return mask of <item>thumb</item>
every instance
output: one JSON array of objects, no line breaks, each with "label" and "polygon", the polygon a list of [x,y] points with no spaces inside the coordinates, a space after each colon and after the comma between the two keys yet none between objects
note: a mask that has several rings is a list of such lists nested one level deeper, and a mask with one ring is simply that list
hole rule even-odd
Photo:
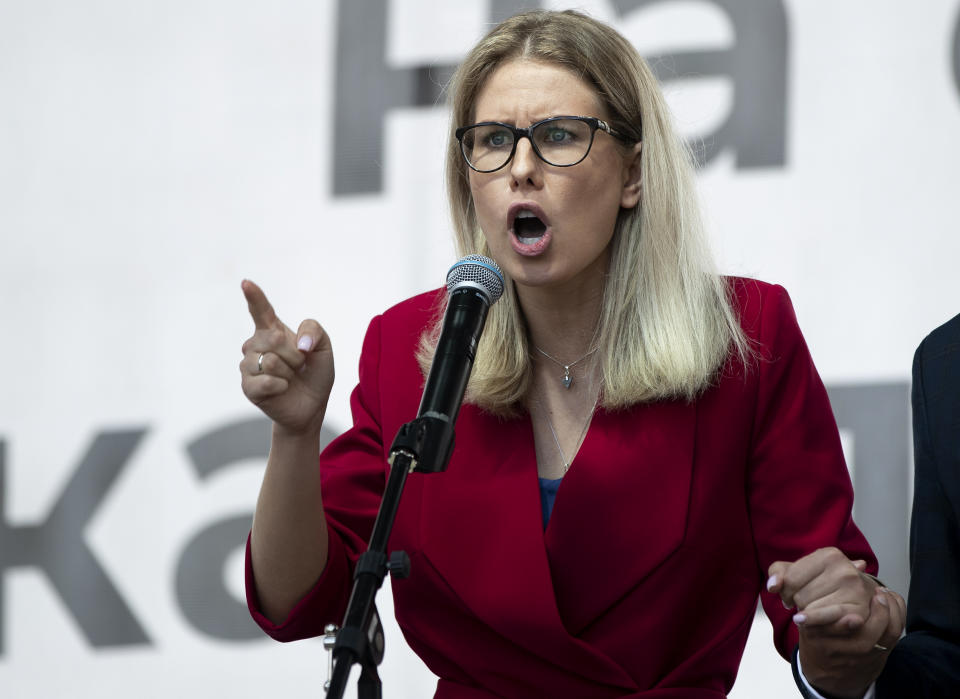
[{"label": "thumb", "polygon": [[308,319],[302,322],[299,327],[297,333],[297,347],[301,352],[306,353],[325,351],[329,351],[332,349],[329,337],[326,332],[316,320]]},{"label": "thumb", "polygon": [[318,382],[317,386],[326,386],[325,392],[329,393],[334,377],[334,366],[332,346],[328,334],[316,320],[308,319],[301,322],[297,332],[297,348],[305,363],[299,368],[301,372],[309,372]]}]

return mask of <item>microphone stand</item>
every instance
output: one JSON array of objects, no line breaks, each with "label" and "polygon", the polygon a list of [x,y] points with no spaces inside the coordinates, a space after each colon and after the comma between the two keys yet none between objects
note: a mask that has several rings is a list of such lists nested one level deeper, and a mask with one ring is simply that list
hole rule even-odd
[{"label": "microphone stand", "polygon": [[[382,684],[376,669],[383,657],[384,641],[382,625],[374,604],[374,598],[388,571],[396,577],[409,577],[410,562],[406,552],[396,551],[388,558],[386,549],[408,473],[415,472],[435,473],[445,470],[452,454],[455,436],[453,427],[462,401],[476,349],[490,302],[491,290],[468,279],[456,284],[450,294],[442,330],[416,418],[399,429],[389,452],[390,472],[367,549],[358,559],[354,574],[354,583],[344,619],[333,646],[333,671],[327,694],[328,698],[341,699],[352,664],[360,663],[362,668],[358,686],[358,699],[381,699]],[[479,262],[468,260],[453,266],[447,278],[459,273],[458,267],[476,266]]]},{"label": "microphone stand", "polygon": [[452,424],[442,415],[433,414],[416,418],[401,427],[392,445],[388,461],[391,469],[366,552],[359,557],[354,574],[354,584],[342,627],[337,633],[333,651],[333,671],[326,697],[342,699],[351,668],[356,662],[362,666],[358,686],[358,699],[382,699],[382,684],[376,668],[383,659],[384,637],[380,618],[374,603],[374,598],[388,571],[395,577],[406,578],[410,572],[410,560],[405,552],[397,551],[387,557],[386,549],[408,473],[415,472],[439,472],[445,470],[453,447],[454,435]]}]

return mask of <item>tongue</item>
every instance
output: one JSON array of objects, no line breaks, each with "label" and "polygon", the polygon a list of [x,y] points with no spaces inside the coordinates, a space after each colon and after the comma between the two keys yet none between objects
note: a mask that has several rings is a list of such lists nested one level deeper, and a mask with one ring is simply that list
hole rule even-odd
[{"label": "tongue", "polygon": [[535,217],[519,218],[514,221],[514,232],[522,244],[531,244],[535,242],[545,233],[546,227],[540,219]]}]

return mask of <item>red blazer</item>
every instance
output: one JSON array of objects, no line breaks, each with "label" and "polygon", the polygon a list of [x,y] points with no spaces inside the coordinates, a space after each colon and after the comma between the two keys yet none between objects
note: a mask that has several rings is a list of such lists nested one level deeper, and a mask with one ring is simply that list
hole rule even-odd
[{"label": "red blazer", "polygon": [[[761,355],[750,369],[734,362],[698,400],[645,403],[617,413],[598,410],[573,464],[562,481],[546,532],[543,527],[530,418],[500,419],[466,404],[456,424],[456,446],[447,472],[409,476],[389,546],[411,555],[412,576],[392,582],[397,620],[409,644],[440,679],[435,697],[450,699],[555,697],[720,699],[732,688],[759,595],[775,630],[775,644],[785,658],[798,641],[797,631],[777,598],[762,592],[768,566],[775,560],[795,560],[823,546],[837,546],[876,572],[875,557],[851,518],[853,494],[828,396],[815,370],[785,290],[755,280],[731,280],[742,324]],[[329,445],[320,458],[323,498],[330,530],[329,561],[320,580],[279,626],[259,613],[248,555],[247,594],[252,617],[275,639],[290,640],[321,634],[325,622],[340,623],[351,587],[352,563],[366,546],[387,474],[386,453],[399,427],[416,415],[424,381],[413,354],[423,328],[436,314],[442,291],[404,301],[371,322],[363,347],[358,386],[352,396],[354,427]]]}]

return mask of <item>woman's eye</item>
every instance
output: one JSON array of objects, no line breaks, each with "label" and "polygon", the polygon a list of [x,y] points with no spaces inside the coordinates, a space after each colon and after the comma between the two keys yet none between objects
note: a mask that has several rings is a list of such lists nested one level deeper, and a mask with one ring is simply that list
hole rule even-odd
[{"label": "woman's eye", "polygon": [[576,130],[564,123],[555,123],[542,126],[537,135],[538,142],[546,146],[567,146],[572,145],[579,140],[580,137]]},{"label": "woman's eye", "polygon": [[560,143],[572,139],[572,134],[564,129],[560,128],[552,128],[547,132],[545,140],[546,142],[555,143]]},{"label": "woman's eye", "polygon": [[510,145],[511,141],[511,134],[504,130],[491,132],[489,133],[484,140],[485,145],[489,147],[501,147]]}]

